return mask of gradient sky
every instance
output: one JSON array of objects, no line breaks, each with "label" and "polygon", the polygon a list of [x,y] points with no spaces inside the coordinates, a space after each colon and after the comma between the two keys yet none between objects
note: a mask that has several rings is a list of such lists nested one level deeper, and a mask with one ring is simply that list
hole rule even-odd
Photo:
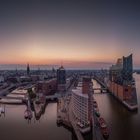
[{"label": "gradient sky", "polygon": [[7,0],[4,2],[0,2],[0,64],[26,64],[28,61],[30,64],[41,65],[58,65],[62,62],[65,67],[72,68],[104,68],[108,67],[113,63],[115,63],[117,58],[128,54],[133,53],[134,59],[134,65],[136,68],[140,68],[140,58],[139,54],[140,52],[140,5],[137,1],[121,0],[106,0],[106,3],[102,0],[55,0],[49,0],[45,2],[39,0],[35,0],[21,1],[23,0],[8,2]]}]

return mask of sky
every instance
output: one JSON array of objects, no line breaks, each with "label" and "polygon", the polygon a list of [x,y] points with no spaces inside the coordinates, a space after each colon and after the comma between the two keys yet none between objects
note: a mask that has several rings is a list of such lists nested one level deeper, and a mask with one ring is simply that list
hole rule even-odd
[{"label": "sky", "polygon": [[129,0],[105,0],[107,1],[99,0],[49,0],[46,2],[39,0],[17,0],[10,1],[4,0],[6,1],[0,2],[0,69],[5,64],[10,67],[12,63],[15,65],[30,63],[32,65],[58,65],[63,64],[67,68],[84,68],[88,69],[101,68],[107,68],[116,62],[117,58],[121,57],[124,55],[126,56],[133,52],[134,68],[140,68],[140,58],[139,54],[140,50],[140,3],[134,0],[133,1]]}]

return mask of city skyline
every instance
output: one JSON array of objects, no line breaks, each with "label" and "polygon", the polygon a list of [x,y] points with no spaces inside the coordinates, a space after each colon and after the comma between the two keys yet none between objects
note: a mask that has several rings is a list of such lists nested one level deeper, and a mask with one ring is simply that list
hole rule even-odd
[{"label": "city skyline", "polygon": [[1,140],[58,140],[56,139],[66,140],[136,140],[140,139],[140,106],[140,29],[140,0],[0,0],[0,124]]},{"label": "city skyline", "polygon": [[0,38],[0,64],[25,64],[28,62],[33,65],[60,65],[62,61],[66,68],[88,68],[92,69],[97,68],[107,68],[112,64],[116,62],[116,58],[133,53],[134,57],[134,68],[140,68],[139,56],[140,46],[139,48],[140,43],[139,39],[140,35],[138,26],[140,22],[139,18],[137,18],[140,12],[138,5],[135,3],[127,3],[119,1],[117,2],[104,3],[89,1],[82,1],[78,2],[72,1],[70,2],[66,0],[65,2],[61,0],[59,2],[49,1],[45,3],[41,3],[33,2],[35,3],[26,2],[20,3],[16,2],[11,4],[12,3],[1,3],[1,13],[0,17],[1,21],[0,26],[1,33]]}]

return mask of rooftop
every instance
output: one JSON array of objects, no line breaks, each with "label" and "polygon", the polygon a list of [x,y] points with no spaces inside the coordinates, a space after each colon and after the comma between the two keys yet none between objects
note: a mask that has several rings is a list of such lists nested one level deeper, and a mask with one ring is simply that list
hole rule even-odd
[{"label": "rooftop", "polygon": [[71,91],[79,96],[83,96],[82,97],[88,98],[88,94],[83,94],[82,92],[82,88],[76,88],[78,89],[74,89]]}]

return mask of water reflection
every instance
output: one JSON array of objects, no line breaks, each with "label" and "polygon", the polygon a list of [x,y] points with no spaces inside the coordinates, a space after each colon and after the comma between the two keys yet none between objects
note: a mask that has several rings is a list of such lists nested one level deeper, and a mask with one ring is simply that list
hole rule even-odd
[{"label": "water reflection", "polygon": [[24,119],[24,111],[26,110],[26,106],[24,105],[5,105],[5,117],[3,116],[0,117],[0,132],[2,132],[1,139],[4,140],[14,139],[29,140],[33,139],[36,140],[40,140],[38,139],[45,140],[55,140],[59,138],[59,139],[64,140],[71,140],[73,136],[71,132],[66,129],[62,127],[57,127],[56,122],[56,110],[57,104],[55,103],[49,103],[46,107],[39,120],[36,120],[34,113],[33,111],[33,118],[29,121]]},{"label": "water reflection", "polygon": [[[57,110],[56,112],[57,107],[57,103],[53,102],[55,103],[47,103],[39,118],[36,117],[34,110],[35,109],[31,107],[31,108],[33,115],[32,119],[30,121],[25,119],[24,118],[24,113],[26,109],[26,105],[0,105],[0,107],[6,108],[5,109],[5,114],[1,114],[0,121],[0,128],[1,136],[0,138],[3,140],[8,140],[12,139],[17,140],[32,140],[30,139],[37,140],[55,140],[59,139],[64,140],[74,140],[76,139],[74,134],[66,128],[62,126],[57,126],[56,122]],[[140,132],[139,134],[140,126],[140,116],[139,109],[137,113],[135,113],[129,112],[126,108],[122,106],[119,102],[110,95],[108,94],[102,94],[98,92],[100,91],[96,91],[97,94],[94,95],[98,104],[101,115],[103,116],[107,123],[110,130],[110,136],[109,140],[139,140],[140,138]],[[136,81],[137,91],[138,97],[138,101],[140,101],[140,75],[135,75]],[[95,81],[94,80],[94,84],[95,88],[101,86]],[[91,137],[90,136],[86,136],[85,139],[87,140]],[[140,110],[140,106],[139,104],[139,108]]]},{"label": "water reflection", "polygon": [[[138,109],[138,112],[130,112],[119,102],[112,96],[109,94],[101,94],[98,92],[99,93],[94,95],[94,96],[97,101],[101,115],[104,117],[107,122],[110,129],[110,140],[125,140],[123,139],[130,140],[139,140],[140,138],[140,132],[139,134],[140,126],[140,114]],[[135,75],[137,90],[138,97],[138,101],[140,101],[140,94],[139,96],[140,88],[140,75]],[[99,86],[99,85],[95,80],[94,82],[94,86]],[[140,110],[140,105],[139,108]]]}]

